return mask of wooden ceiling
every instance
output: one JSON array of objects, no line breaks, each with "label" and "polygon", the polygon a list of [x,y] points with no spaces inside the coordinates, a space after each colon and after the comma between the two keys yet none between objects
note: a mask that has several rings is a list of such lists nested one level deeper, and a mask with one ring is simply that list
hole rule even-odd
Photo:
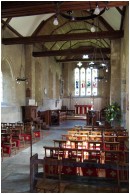
[{"label": "wooden ceiling", "polygon": [[[98,54],[102,53],[104,54],[104,58],[109,59],[110,53],[110,41],[113,39],[121,38],[124,36],[123,27],[123,23],[125,15],[126,6],[128,6],[129,1],[110,1],[106,2],[102,1],[63,1],[59,2],[55,1],[37,1],[26,1],[22,2],[18,1],[3,1],[1,3],[1,7],[2,27],[4,31],[7,27],[8,28],[15,33],[16,37],[8,38],[2,38],[2,43],[7,45],[22,44],[34,44],[40,45],[39,50],[32,53],[33,57],[37,57],[54,56],[58,62],[66,62],[71,61],[82,60],[82,54],[90,54],[91,57],[93,53],[96,46],[97,58],[101,58]],[[114,12],[116,10],[120,16],[120,26],[118,30],[113,27],[102,15],[93,20],[92,19],[80,21],[74,21],[63,18],[60,14],[71,10],[78,16],[85,17],[89,15],[88,13],[90,9],[95,9],[97,2],[100,9],[106,6],[109,14],[109,12],[112,13],[111,8]],[[55,14],[45,21],[44,19],[32,33],[33,35],[24,37],[21,34],[11,27],[10,23],[13,18],[17,17],[30,16],[42,14],[48,14],[51,13]],[[53,21],[57,13],[59,23],[58,27],[53,25]],[[97,32],[91,32],[90,29],[94,23]],[[116,21],[117,21],[117,18],[111,18]]]}]

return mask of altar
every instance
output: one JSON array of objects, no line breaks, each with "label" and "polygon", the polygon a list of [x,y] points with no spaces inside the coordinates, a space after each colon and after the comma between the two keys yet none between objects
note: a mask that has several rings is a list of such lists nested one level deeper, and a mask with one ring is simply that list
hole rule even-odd
[{"label": "altar", "polygon": [[89,109],[90,111],[92,107],[92,105],[75,105],[75,114],[78,115],[82,115],[87,113]]}]

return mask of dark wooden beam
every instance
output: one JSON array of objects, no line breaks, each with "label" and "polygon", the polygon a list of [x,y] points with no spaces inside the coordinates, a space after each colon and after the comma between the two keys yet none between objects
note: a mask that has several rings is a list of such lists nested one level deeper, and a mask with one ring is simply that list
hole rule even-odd
[{"label": "dark wooden beam", "polygon": [[[90,62],[94,59],[91,58],[87,59],[78,58],[76,59],[60,59],[55,61],[58,62],[64,63],[75,62],[80,62],[78,61],[85,62]],[[96,62],[100,62],[103,61],[103,58],[99,57],[101,58],[97,57],[94,61]],[[106,58],[105,56],[104,61],[110,61],[110,58]]]},{"label": "dark wooden beam", "polygon": [[101,15],[100,17],[98,17],[100,22],[103,24],[108,31],[114,31],[114,30],[108,23]]},{"label": "dark wooden beam", "polygon": [[7,45],[22,44],[29,44],[38,43],[47,42],[64,41],[80,40],[97,39],[102,39],[106,38],[111,39],[115,39],[122,38],[124,34],[124,31],[120,31],[116,30],[118,31],[105,31],[97,32],[77,33],[66,34],[48,35],[43,35],[35,37],[26,37],[18,38],[20,37],[10,38],[4,38],[2,39],[2,43]]},{"label": "dark wooden beam", "polygon": [[46,20],[45,21],[43,20],[35,30],[32,34],[31,36],[37,36],[40,31],[42,30],[46,23],[54,17],[54,15],[52,16]]},{"label": "dark wooden beam", "polygon": [[118,7],[116,7],[117,11],[122,15],[123,15],[123,11]]},{"label": "dark wooden beam", "polygon": [[43,26],[45,22],[44,19],[35,30],[32,34],[31,36],[35,36],[39,33]]},{"label": "dark wooden beam", "polygon": [[[44,14],[51,13],[56,13],[56,3],[52,1],[26,1],[2,1],[1,4],[1,16],[2,18],[15,17],[25,16],[34,15]],[[73,10],[85,10],[90,9],[90,1],[62,1],[64,2],[60,2],[60,4],[59,8],[60,12],[69,11],[70,9]],[[126,6],[130,3],[127,1],[105,1],[98,1],[98,6],[101,8],[103,8],[107,6],[108,8],[115,7]],[[91,1],[91,9],[93,9],[96,7],[97,1]]]},{"label": "dark wooden beam", "polygon": [[126,7],[123,7],[121,19],[120,30],[124,29],[123,28],[124,19],[125,17]]},{"label": "dark wooden beam", "polygon": [[12,18],[8,18],[5,22],[2,27],[3,31],[7,26],[8,23],[9,25],[9,21],[10,22]]},{"label": "dark wooden beam", "polygon": [[6,23],[6,27],[12,31],[16,36],[21,37],[23,36],[19,33],[13,28],[3,20],[1,21],[3,25]]},{"label": "dark wooden beam", "polygon": [[[32,55],[34,57],[39,57],[54,56],[64,56],[69,55],[74,56],[78,54],[90,54],[94,53],[94,48],[91,48],[85,47],[83,48],[73,49],[57,50],[49,51],[37,52],[33,52]],[[110,48],[106,48],[98,49],[97,47],[96,54],[101,54],[102,51],[102,54],[110,54]]]}]

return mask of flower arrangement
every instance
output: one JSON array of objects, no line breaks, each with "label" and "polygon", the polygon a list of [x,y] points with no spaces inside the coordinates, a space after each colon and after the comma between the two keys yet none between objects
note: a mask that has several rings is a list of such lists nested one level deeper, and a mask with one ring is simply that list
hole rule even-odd
[{"label": "flower arrangement", "polygon": [[105,115],[106,121],[110,123],[112,121],[116,121],[120,122],[121,120],[121,110],[120,105],[116,102],[112,103],[112,104],[107,106],[105,109]]}]

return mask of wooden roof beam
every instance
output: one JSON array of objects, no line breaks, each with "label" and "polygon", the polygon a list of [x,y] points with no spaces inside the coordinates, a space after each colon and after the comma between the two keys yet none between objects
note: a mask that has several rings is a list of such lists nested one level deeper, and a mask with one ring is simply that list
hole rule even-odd
[{"label": "wooden roof beam", "polygon": [[108,31],[113,31],[115,30],[111,27],[113,26],[110,26],[106,20],[101,16],[99,16],[99,21],[105,26]]},{"label": "wooden roof beam", "polygon": [[3,31],[7,26],[11,20],[13,18],[8,18],[3,25],[2,27]]},{"label": "wooden roof beam", "polygon": [[[64,56],[69,55],[74,56],[78,54],[87,54],[85,53],[89,54],[93,54],[94,50],[94,48],[83,47],[85,48],[71,49],[59,50],[47,51],[37,52],[33,52],[32,55],[34,57],[39,57],[54,56]],[[102,54],[110,54],[110,50],[111,52],[110,48],[104,48],[98,49],[97,47],[96,54],[101,54],[101,50],[102,52]]]},{"label": "wooden roof beam", "polygon": [[[88,59],[76,58],[78,59],[57,59],[56,62],[66,63],[73,62],[80,62],[78,61],[83,62],[91,62],[93,60],[92,57]],[[98,58],[94,59],[95,62],[99,62],[103,61],[104,58],[104,61],[110,61],[110,58],[105,58],[107,57],[103,58],[99,57],[101,58],[97,57]]]},{"label": "wooden roof beam", "polygon": [[105,31],[97,32],[77,33],[64,34],[50,35],[44,35],[33,37],[34,36],[28,37],[20,37],[8,38],[4,38],[2,39],[2,43],[6,45],[23,44],[29,44],[38,43],[47,42],[64,41],[80,40],[97,39],[104,39],[106,38],[111,39],[115,39],[122,38],[124,35],[124,31],[120,31],[116,30],[118,31]]},{"label": "wooden roof beam", "polygon": [[12,31],[16,36],[21,37],[23,36],[19,33],[7,23],[3,20],[1,22],[4,26],[6,23],[6,27]]},{"label": "wooden roof beam", "polygon": [[[34,1],[22,1],[24,2],[18,1],[2,1],[1,6],[1,16],[2,18],[15,17],[25,16],[34,15],[44,14],[51,13],[56,13],[56,4],[55,2],[39,1],[38,2]],[[71,10],[85,10],[90,9],[90,3],[86,1],[64,1],[61,3],[60,1],[60,5],[59,8],[60,12],[69,11],[71,7]],[[126,6],[130,3],[127,1],[110,1],[106,2],[102,1],[98,1],[98,5],[100,8],[104,8],[106,5],[108,8],[115,7]],[[91,9],[93,9],[96,7],[97,3],[97,1],[91,1]]]}]

